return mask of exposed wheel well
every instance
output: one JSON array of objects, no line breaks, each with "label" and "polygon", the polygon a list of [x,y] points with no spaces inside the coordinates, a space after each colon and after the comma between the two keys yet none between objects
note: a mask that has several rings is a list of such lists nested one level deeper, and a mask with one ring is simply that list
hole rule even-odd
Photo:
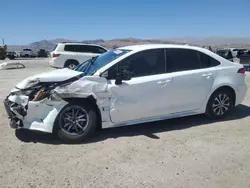
[{"label": "exposed wheel well", "polygon": [[73,59],[69,59],[65,61],[64,66],[64,67],[68,67],[66,66],[69,65],[71,63],[75,64],[76,65],[80,64],[79,63],[77,60]]},{"label": "exposed wheel well", "polygon": [[94,107],[95,111],[96,109],[97,119],[98,117],[97,122],[97,130],[100,130],[102,128],[101,124],[102,126],[102,121],[101,114],[100,110],[96,103],[96,99],[91,95],[86,98],[63,98],[63,100],[67,101],[69,103],[85,104],[87,103]]},{"label": "exposed wheel well", "polygon": [[210,97],[216,92],[223,90],[227,90],[228,91],[232,94],[234,104],[235,106],[236,99],[236,95],[235,91],[232,87],[228,86],[224,86],[220,87],[214,91]]}]

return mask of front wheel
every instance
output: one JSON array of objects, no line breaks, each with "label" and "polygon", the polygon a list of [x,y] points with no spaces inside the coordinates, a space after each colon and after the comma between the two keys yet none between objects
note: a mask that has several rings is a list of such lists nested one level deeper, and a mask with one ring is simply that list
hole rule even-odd
[{"label": "front wheel", "polygon": [[233,95],[231,91],[226,89],[224,90],[220,90],[213,93],[208,102],[206,111],[206,115],[212,118],[216,119],[223,118],[231,111],[234,106]]},{"label": "front wheel", "polygon": [[56,127],[56,132],[59,138],[65,142],[68,143],[81,143],[96,130],[97,118],[95,110],[92,106],[86,103],[87,104],[81,104],[71,103],[67,105],[61,110],[61,111],[58,116],[58,119]]}]

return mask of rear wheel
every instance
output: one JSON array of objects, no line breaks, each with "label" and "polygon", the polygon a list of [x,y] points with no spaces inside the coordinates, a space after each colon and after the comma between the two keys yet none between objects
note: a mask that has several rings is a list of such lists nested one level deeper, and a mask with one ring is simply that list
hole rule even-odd
[{"label": "rear wheel", "polygon": [[72,70],[76,68],[76,66],[80,63],[78,61],[74,60],[69,60],[65,62],[65,66],[63,67],[67,68],[72,69]]},{"label": "rear wheel", "polygon": [[95,110],[92,106],[87,103],[85,104],[81,104],[71,103],[67,105],[61,110],[61,111],[58,116],[58,123],[56,126],[56,132],[59,138],[65,142],[68,143],[80,143],[93,133],[96,129],[97,122],[97,118]]},{"label": "rear wheel", "polygon": [[212,94],[207,105],[206,114],[208,116],[215,119],[223,118],[231,111],[234,106],[234,104],[233,95],[231,91],[227,89],[221,89],[223,90],[219,90]]}]

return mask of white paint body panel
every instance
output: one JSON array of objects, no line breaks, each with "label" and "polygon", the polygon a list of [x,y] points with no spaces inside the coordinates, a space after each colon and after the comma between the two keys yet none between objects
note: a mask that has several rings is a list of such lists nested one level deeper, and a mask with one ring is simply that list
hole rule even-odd
[{"label": "white paint body panel", "polygon": [[46,99],[43,100],[38,102],[29,101],[29,97],[24,95],[13,95],[8,97],[9,100],[16,103],[17,104],[24,106],[28,105],[27,114],[25,117],[20,116],[17,111],[16,111],[12,109],[12,110],[23,123],[23,128],[27,129],[40,131],[45,132],[52,133],[55,120],[55,119],[60,111],[60,110],[68,103],[62,100],[54,101],[53,101]]},{"label": "white paint body panel", "polygon": [[172,113],[184,112],[190,110],[198,110],[201,106],[207,97],[213,85],[215,77],[216,77],[216,72],[214,72],[211,68],[209,69],[202,69],[190,71],[184,71],[180,72],[172,73],[173,77],[173,81],[174,89],[175,96],[173,104]]},{"label": "white paint body panel", "polygon": [[25,68],[25,67],[22,63],[18,62],[10,62],[6,61],[8,62],[0,63],[0,70],[14,69],[18,69]]},{"label": "white paint body panel", "polygon": [[166,114],[171,113],[171,109],[173,104],[174,94],[174,88],[171,74],[162,74],[158,75],[134,78],[129,81],[125,81],[120,85],[115,85],[115,80],[111,80],[108,85],[108,91],[111,96],[111,106],[110,115],[112,123],[122,123],[128,121],[141,119],[149,117],[149,114],[154,117],[155,116],[160,116]]},{"label": "white paint body panel", "polygon": [[[210,97],[215,90],[223,86],[228,86],[234,89],[236,96],[235,105],[240,104],[244,99],[247,89],[244,77],[246,75],[237,73],[238,69],[242,68],[242,65],[230,62],[211,52],[205,49],[196,47],[177,45],[143,45],[139,46],[123,47],[132,51],[125,55],[111,62],[97,71],[93,76],[86,76],[64,87],[59,87],[54,90],[55,94],[62,98],[66,97],[79,98],[85,98],[92,95],[95,98],[101,114],[103,128],[115,127],[172,118],[205,113],[207,103]],[[133,78],[129,81],[125,81],[120,85],[116,85],[114,80],[110,80],[100,77],[100,74],[123,59],[137,52],[147,49],[154,49],[157,48],[180,48],[193,49],[204,53],[220,61],[221,65],[211,68],[170,73]],[[24,124],[24,128],[48,132],[52,132],[55,121],[59,111],[68,103],[62,100],[55,101],[47,99],[39,102],[28,102],[28,114],[23,120]],[[68,78],[76,76],[79,72],[63,69],[62,72],[55,71],[48,74],[44,74],[27,79],[30,80],[34,79],[50,81],[54,79],[62,80]],[[27,80],[20,83],[18,87],[25,88],[27,85]],[[20,99],[10,96],[9,99],[21,104]],[[23,105],[27,103],[27,98],[22,96]]]}]

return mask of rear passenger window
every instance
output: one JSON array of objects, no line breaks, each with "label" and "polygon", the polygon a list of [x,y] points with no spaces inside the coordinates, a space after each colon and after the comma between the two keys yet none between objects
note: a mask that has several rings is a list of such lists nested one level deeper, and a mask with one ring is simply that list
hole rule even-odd
[{"label": "rear passenger window", "polygon": [[174,72],[191,70],[198,69],[200,68],[200,64],[199,55],[197,51],[188,49],[166,49],[167,68],[167,72]]},{"label": "rear passenger window", "polygon": [[64,50],[65,51],[76,52],[75,45],[65,45]]},{"label": "rear passenger window", "polygon": [[208,55],[201,52],[199,52],[201,64],[201,68],[207,68],[216,66],[220,65],[220,62],[213,58],[209,56]]}]

